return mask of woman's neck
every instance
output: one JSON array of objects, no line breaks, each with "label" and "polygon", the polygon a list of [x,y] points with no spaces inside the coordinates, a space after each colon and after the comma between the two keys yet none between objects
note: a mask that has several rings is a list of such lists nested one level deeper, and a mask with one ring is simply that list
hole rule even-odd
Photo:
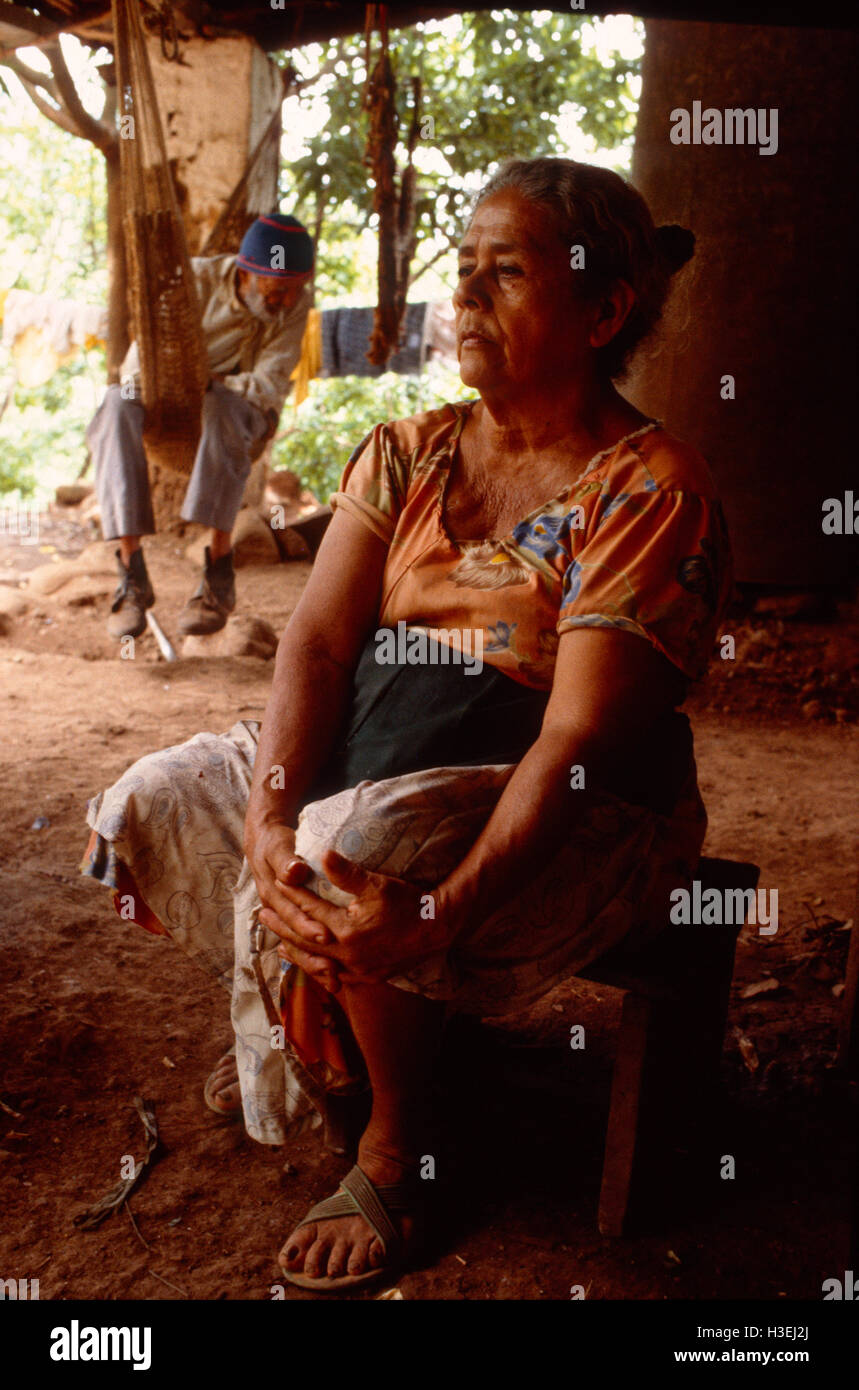
[{"label": "woman's neck", "polygon": [[566,454],[595,454],[647,422],[649,418],[626,401],[609,382],[592,388],[587,393],[571,390],[563,396],[556,394],[551,400],[533,396],[518,401],[507,396],[502,401],[485,392],[472,411],[473,439],[495,458],[514,457],[521,463],[525,459],[562,451]]}]

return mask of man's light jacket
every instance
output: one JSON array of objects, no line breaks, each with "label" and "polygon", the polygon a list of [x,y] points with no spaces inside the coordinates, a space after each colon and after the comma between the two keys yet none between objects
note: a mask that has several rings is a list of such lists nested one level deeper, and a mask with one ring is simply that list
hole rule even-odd
[{"label": "man's light jacket", "polygon": [[[191,263],[199,293],[210,374],[225,375],[224,385],[245,397],[265,413],[272,410],[279,416],[289,390],[291,375],[299,358],[302,339],[312,298],[310,284],[306,282],[295,305],[268,322],[253,315],[236,295],[236,255],[224,255],[211,258],[192,258]],[[136,343],[132,343],[121,366],[121,380],[139,379],[139,357]]]}]

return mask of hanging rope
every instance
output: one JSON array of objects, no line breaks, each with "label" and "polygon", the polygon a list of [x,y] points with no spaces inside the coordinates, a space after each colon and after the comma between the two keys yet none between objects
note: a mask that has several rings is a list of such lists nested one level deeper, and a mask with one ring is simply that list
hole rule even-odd
[{"label": "hanging rope", "polygon": [[[388,50],[387,5],[368,5],[365,35],[367,67],[364,104],[371,116],[365,164],[370,168],[374,181],[373,206],[379,217],[378,299],[367,358],[375,365],[385,366],[389,358],[398,348],[407,295],[409,268],[415,248],[415,198],[416,182],[412,156],[418,135],[421,86],[420,77],[412,77],[413,112],[407,144],[407,161],[398,189],[396,155],[398,120],[396,108],[396,82]],[[377,23],[380,35],[380,51],[374,67],[370,67],[371,30]]]},{"label": "hanging rope", "polygon": [[177,62],[181,61],[179,47],[179,42],[174,10],[171,4],[162,1],[159,11],[160,36],[161,52],[166,61]]},{"label": "hanging rope", "polygon": [[120,116],[120,158],[123,222],[131,323],[139,351],[142,399],[146,415],[144,441],[149,459],[185,473],[191,470],[199,436],[203,396],[208,382],[208,367],[199,304],[165,144],[140,13],[139,0],[112,0]]},{"label": "hanging rope", "polygon": [[[366,53],[368,74],[364,100],[370,116],[367,152],[365,159],[374,179],[373,207],[379,218],[378,236],[379,240],[377,277],[378,299],[367,358],[375,365],[385,366],[398,344],[402,310],[398,308],[396,243],[397,223],[396,163],[395,154],[397,138],[396,85],[388,50],[386,6],[369,5],[367,9]],[[376,20],[380,31],[380,50],[374,66],[370,69],[370,34]]]}]

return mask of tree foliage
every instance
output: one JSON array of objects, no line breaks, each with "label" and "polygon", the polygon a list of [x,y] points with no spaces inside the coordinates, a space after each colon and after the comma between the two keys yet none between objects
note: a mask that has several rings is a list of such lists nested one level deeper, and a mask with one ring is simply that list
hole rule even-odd
[{"label": "tree foliage", "polygon": [[[20,102],[6,91],[0,94],[0,289],[14,288],[96,303],[103,302],[107,291],[105,190],[102,155],[92,144],[58,129],[34,111],[22,119]],[[14,384],[14,369],[8,354],[0,350],[0,404],[6,405],[0,416],[0,494],[18,490],[22,496],[33,496],[39,487],[46,495],[58,483],[72,480],[81,466],[84,427],[92,414],[104,372],[104,350],[95,346],[59,368],[45,385],[34,389]]]},{"label": "tree foliage", "polygon": [[[399,133],[405,137],[412,114],[412,77],[421,79],[420,136],[416,150],[418,243],[412,281],[428,266],[445,257],[461,238],[475,191],[504,157],[566,153],[557,118],[572,105],[581,130],[607,149],[614,149],[633,134],[639,61],[612,54],[605,63],[587,45],[582,15],[492,11],[391,31],[391,52],[398,80]],[[50,70],[37,72],[14,56],[8,63],[41,113],[22,120],[15,84],[0,79],[0,285],[92,300],[103,299],[106,289],[107,214],[102,154],[115,140],[111,56],[101,49],[93,58],[94,80],[104,84],[103,108],[95,117],[75,92],[60,46],[49,51]],[[305,143],[307,152],[284,168],[284,184],[295,197],[297,213],[319,235],[318,284],[321,299],[337,300],[354,291],[367,264],[358,235],[373,224],[372,185],[364,159],[368,116],[363,107],[367,54],[362,36],[295,51],[288,59],[298,73],[301,101],[324,92],[329,114],[320,132]],[[313,382],[310,398],[296,414],[289,407],[277,447],[278,462],[295,468],[321,496],[332,488],[349,453],[377,419],[406,415],[463,393],[455,377],[401,378],[384,377]],[[82,459],[82,435],[103,369],[103,355],[90,352],[84,361],[62,368],[38,397],[16,390],[0,426],[0,490],[72,479]],[[360,285],[365,304],[373,302],[374,284]]]},{"label": "tree foliage", "polygon": [[436,362],[427,366],[421,376],[405,376],[387,372],[378,377],[349,377],[311,381],[309,398],[295,411],[287,405],[273,450],[274,467],[293,469],[324,503],[336,487],[346,461],[365,436],[381,420],[404,418],[423,410],[431,410],[452,399],[464,399],[471,394],[463,386],[458,375]]},{"label": "tree foliage", "polygon": [[[462,15],[456,22],[432,23],[390,32],[391,52],[397,78],[399,131],[404,137],[411,119],[412,76],[421,79],[421,136],[415,158],[418,173],[417,214],[418,254],[412,278],[458,243],[464,230],[474,192],[501,160],[511,156],[534,157],[565,153],[556,120],[565,103],[574,106],[580,130],[610,150],[633,134],[636,106],[632,84],[641,62],[613,53],[606,65],[582,40],[583,17],[540,11],[521,13],[493,11]],[[372,188],[364,161],[367,121],[362,105],[367,68],[364,39],[335,39],[312,54],[293,55],[293,62],[312,72],[312,60],[332,83],[325,93],[331,115],[322,130],[309,140],[307,154],[289,164],[284,176],[294,192],[299,215],[320,233],[320,274],[323,290],[345,285],[351,270],[341,251],[342,244],[372,222]],[[317,84],[309,77],[305,87],[314,92]]]}]

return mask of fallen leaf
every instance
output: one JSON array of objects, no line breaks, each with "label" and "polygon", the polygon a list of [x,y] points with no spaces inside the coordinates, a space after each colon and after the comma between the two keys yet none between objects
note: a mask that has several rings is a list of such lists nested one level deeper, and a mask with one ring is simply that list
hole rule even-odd
[{"label": "fallen leaf", "polygon": [[751,998],[760,994],[769,993],[779,989],[780,983],[775,977],[768,977],[745,986],[742,990],[740,997],[744,999]]},{"label": "fallen leaf", "polygon": [[165,1055],[162,1059],[163,1064],[167,1067],[171,1069],[176,1069],[176,1065],[170,1058]]},{"label": "fallen leaf", "polygon": [[733,1032],[746,1069],[753,1075],[759,1067],[759,1059],[753,1041],[736,1026]]},{"label": "fallen leaf", "polygon": [[[159,1143],[158,1129],[153,1103],[138,1096],[134,1096],[134,1106],[144,1127],[147,1143],[147,1153],[141,1161],[135,1161],[135,1171],[132,1177],[122,1179],[101,1198],[88,1208],[72,1216],[73,1224],[87,1230],[95,1228],[122,1205],[127,1203],[127,1199],[151,1165],[158,1160],[154,1157]],[[86,1114],[81,1118],[89,1118]]]}]

